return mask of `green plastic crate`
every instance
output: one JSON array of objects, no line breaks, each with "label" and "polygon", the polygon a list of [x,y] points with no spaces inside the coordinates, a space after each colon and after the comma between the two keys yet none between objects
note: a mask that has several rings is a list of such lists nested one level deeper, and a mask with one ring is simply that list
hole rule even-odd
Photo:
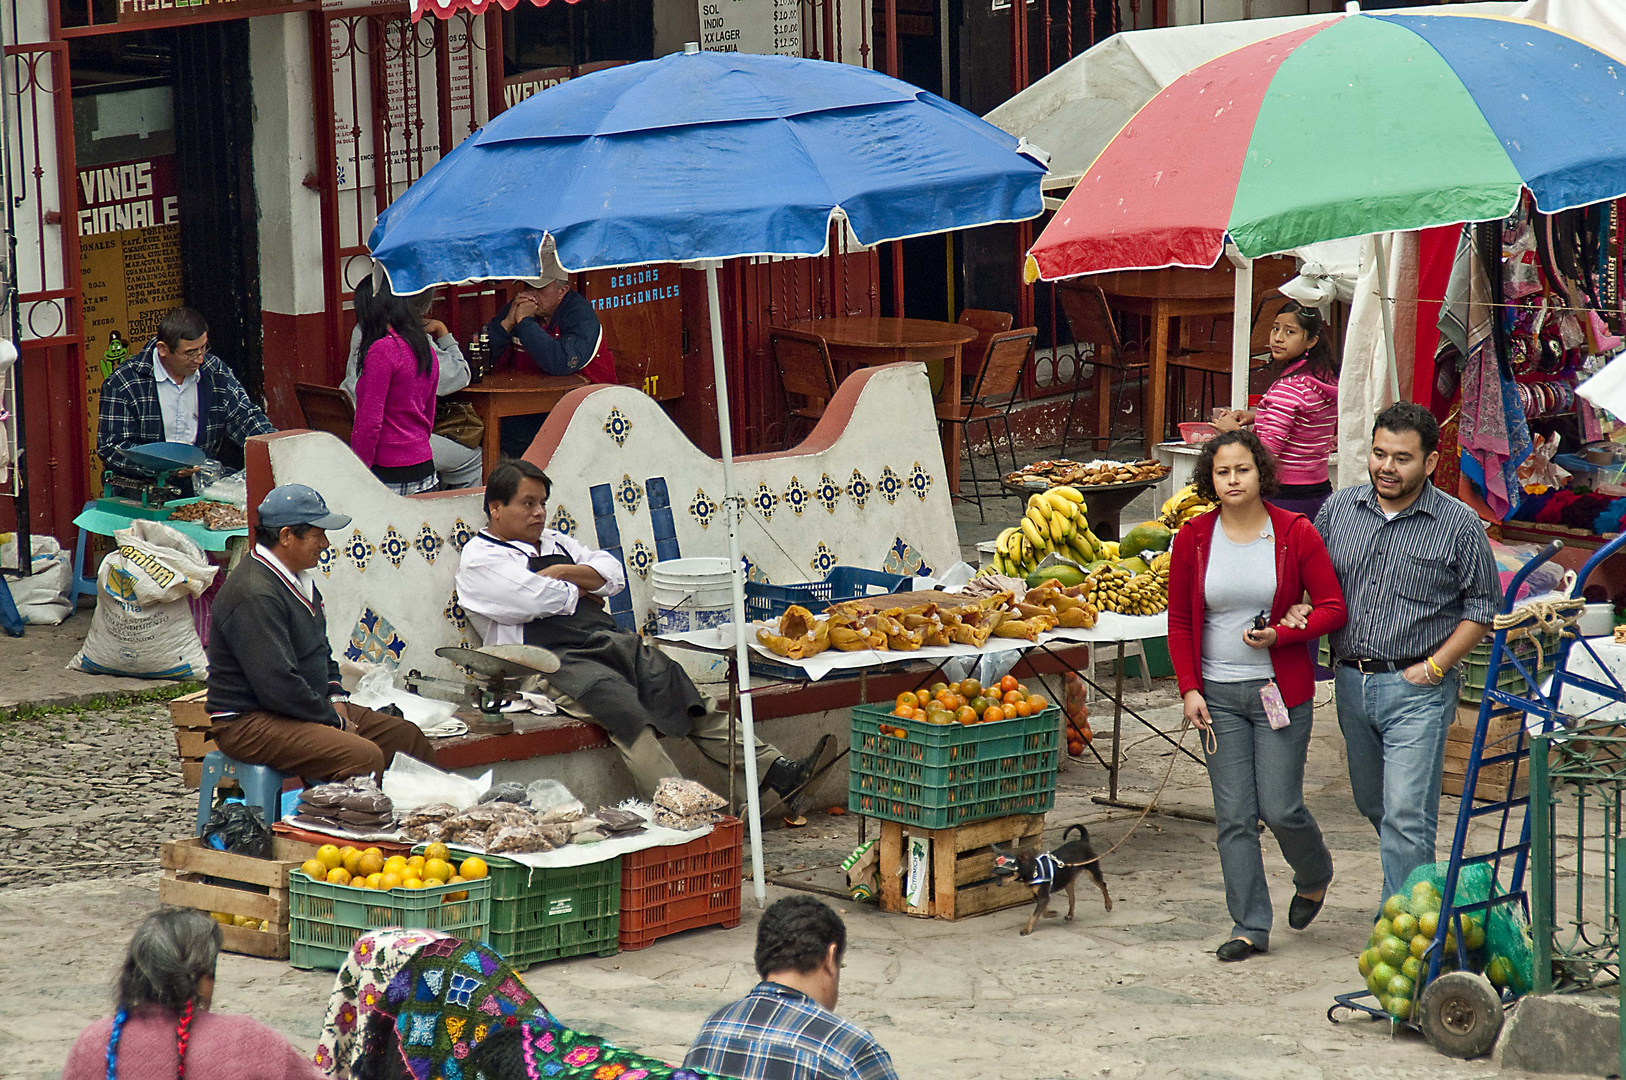
[{"label": "green plastic crate", "polygon": [[[1059,752],[1060,709],[1051,706],[1034,715],[991,723],[938,725],[896,717],[887,705],[860,705],[852,710],[848,810],[867,816],[933,829],[1015,814],[1040,814],[1053,808]],[[881,727],[906,730],[907,738],[881,734]]]},{"label": "green plastic crate", "polygon": [[[1493,642],[1488,638],[1473,648],[1461,663],[1462,671],[1460,700],[1469,703],[1482,702],[1489,669]],[[1539,681],[1553,672],[1561,635],[1556,632],[1540,632],[1541,664],[1536,673]],[[1507,652],[1529,666],[1536,660],[1537,650],[1534,635],[1526,635],[1506,641]],[[1505,663],[1497,682],[1498,688],[1521,693],[1525,691],[1524,680],[1517,669]]]},{"label": "green plastic crate", "polygon": [[[398,888],[385,892],[338,885],[312,879],[298,869],[289,873],[290,935],[290,962],[295,968],[339,970],[357,939],[369,931],[386,927],[435,930],[469,941],[486,941],[491,904],[491,882],[487,879],[413,890]],[[469,894],[465,900],[446,902],[447,895],[461,891]]]},{"label": "green plastic crate", "polygon": [[[544,961],[579,955],[611,956],[618,952],[619,922],[622,869],[620,857],[578,866],[555,868],[534,868],[510,859],[452,847],[455,863],[470,854],[478,854],[487,863],[491,888],[491,907],[488,944],[519,970]],[[422,854],[422,844],[413,853]]]}]

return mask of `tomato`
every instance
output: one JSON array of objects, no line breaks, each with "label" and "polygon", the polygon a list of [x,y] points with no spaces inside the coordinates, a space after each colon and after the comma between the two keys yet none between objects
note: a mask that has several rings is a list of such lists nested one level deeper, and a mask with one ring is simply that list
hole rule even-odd
[{"label": "tomato", "polygon": [[1002,706],[1002,714],[1005,719],[1013,719],[1017,717],[1016,705],[1008,703]]},{"label": "tomato", "polygon": [[1034,712],[1039,712],[1047,708],[1049,703],[1045,697],[1036,694],[1030,695],[1027,699],[1027,703]]},{"label": "tomato", "polygon": [[1025,701],[1026,695],[1022,694],[1019,690],[1013,688],[1004,694],[1002,698],[1002,704],[1009,704],[1013,705],[1019,701]]},{"label": "tomato", "polygon": [[1015,703],[1014,707],[1017,717],[1026,717],[1031,715],[1033,711],[1026,701],[1025,700]]},{"label": "tomato", "polygon": [[1016,689],[1019,684],[1017,679],[1014,676],[1006,674],[1000,681],[998,685],[1002,694]]},{"label": "tomato", "polygon": [[958,692],[969,699],[973,699],[981,694],[982,689],[980,682],[974,678],[968,678],[961,681],[958,686]]},{"label": "tomato", "polygon": [[909,691],[905,691],[897,696],[896,701],[897,708],[914,708],[919,704],[919,700],[915,694]]},{"label": "tomato", "polygon": [[984,712],[982,717],[983,721],[988,723],[997,722],[1005,719],[1004,714],[1000,707],[991,704]]}]

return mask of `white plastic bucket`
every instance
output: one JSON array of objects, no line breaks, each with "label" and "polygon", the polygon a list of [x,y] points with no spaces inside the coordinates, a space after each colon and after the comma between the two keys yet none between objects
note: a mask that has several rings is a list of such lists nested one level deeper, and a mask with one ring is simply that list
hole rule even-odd
[{"label": "white plastic bucket", "polygon": [[651,571],[651,599],[660,633],[678,633],[711,628],[730,622],[732,615],[732,576],[727,558],[697,557],[658,562]]}]

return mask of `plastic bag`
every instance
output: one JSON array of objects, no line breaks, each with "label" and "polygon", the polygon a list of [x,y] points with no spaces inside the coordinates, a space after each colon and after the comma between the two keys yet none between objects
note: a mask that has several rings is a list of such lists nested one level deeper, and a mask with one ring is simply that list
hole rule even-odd
[{"label": "plastic bag", "polygon": [[454,703],[424,697],[396,686],[393,673],[385,665],[364,665],[364,672],[349,700],[360,707],[382,711],[393,705],[401,717],[414,724],[428,736],[446,736],[467,732],[467,725],[453,716],[457,707]]},{"label": "plastic bag", "polygon": [[203,594],[213,582],[218,571],[194,542],[172,527],[156,521],[139,520],[113,534],[118,548],[104,559],[97,575],[97,603],[85,644],[68,666],[73,670],[147,678],[197,678],[207,675],[207,663],[188,599]]},{"label": "plastic bag", "polygon": [[213,808],[202,835],[204,842],[215,849],[267,860],[271,855],[271,834],[259,807],[251,807],[240,801],[228,801]]},{"label": "plastic bag", "polygon": [[442,771],[403,754],[397,754],[383,776],[383,791],[391,800],[396,810],[404,812],[437,803],[449,804],[461,810],[474,806],[492,784],[492,774],[489,770],[475,780]]},{"label": "plastic bag", "polygon": [[534,781],[526,787],[526,800],[532,810],[542,815],[558,806],[558,811],[548,816],[548,820],[558,821],[569,820],[568,814],[572,808],[576,811],[575,816],[579,817],[585,806],[560,782],[550,777]]},{"label": "plastic bag", "polygon": [[[1533,988],[1534,966],[1530,925],[1521,905],[1515,902],[1499,904],[1489,909],[1484,925],[1485,943],[1480,955],[1481,965],[1496,957],[1506,957],[1509,967],[1509,987],[1517,994],[1529,993]],[[1484,864],[1472,864],[1461,867],[1453,903],[1458,906],[1480,902],[1489,898],[1492,876],[1490,867]],[[1426,881],[1443,894],[1449,862],[1437,862],[1420,866],[1409,875],[1402,888],[1402,894],[1409,896],[1414,885]],[[1506,892],[1505,888],[1498,888],[1498,895]]]}]

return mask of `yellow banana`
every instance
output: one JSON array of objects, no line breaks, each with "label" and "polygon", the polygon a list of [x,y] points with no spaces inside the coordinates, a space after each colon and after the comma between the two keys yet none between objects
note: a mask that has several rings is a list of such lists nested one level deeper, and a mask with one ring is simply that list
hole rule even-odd
[{"label": "yellow banana", "polygon": [[1049,489],[1049,494],[1058,495],[1076,504],[1082,504],[1084,501],[1084,497],[1078,489],[1068,485],[1064,485]]},{"label": "yellow banana", "polygon": [[1048,529],[1050,515],[1040,510],[1038,507],[1031,506],[1026,510],[1025,519],[1032,522],[1039,530],[1043,531]]},{"label": "yellow banana", "polygon": [[1010,527],[1003,530],[998,536],[995,542],[996,552],[1001,555],[1008,555],[1010,551],[1009,545],[1011,538],[1020,531],[1015,527]]},{"label": "yellow banana", "polygon": [[1070,520],[1059,513],[1049,519],[1049,535],[1052,540],[1062,544],[1071,533]]},{"label": "yellow banana", "polygon": [[1037,523],[1029,516],[1025,516],[1019,524],[1022,536],[1035,548],[1041,545],[1041,534]]},{"label": "yellow banana", "polygon": [[1054,511],[1065,516],[1070,520],[1078,514],[1078,504],[1069,500],[1060,493],[1060,489],[1051,489],[1046,495],[1046,500]]},{"label": "yellow banana", "polygon": [[[1048,519],[1052,513],[1052,508],[1042,494],[1035,494],[1029,497],[1026,507],[1027,513],[1031,515],[1036,512],[1044,519]],[[1035,522],[1041,524],[1043,522]]]}]

